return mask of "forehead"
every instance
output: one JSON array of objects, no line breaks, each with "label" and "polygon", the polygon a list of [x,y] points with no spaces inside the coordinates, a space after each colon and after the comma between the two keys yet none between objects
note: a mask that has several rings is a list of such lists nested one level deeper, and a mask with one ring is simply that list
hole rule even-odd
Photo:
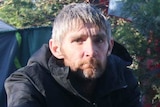
[{"label": "forehead", "polygon": [[92,35],[100,32],[104,30],[102,29],[100,29],[97,25],[90,23],[84,23],[81,22],[73,24],[72,29],[70,29],[65,33],[69,33],[74,32],[78,34],[79,33],[87,35],[91,35],[92,33]]}]

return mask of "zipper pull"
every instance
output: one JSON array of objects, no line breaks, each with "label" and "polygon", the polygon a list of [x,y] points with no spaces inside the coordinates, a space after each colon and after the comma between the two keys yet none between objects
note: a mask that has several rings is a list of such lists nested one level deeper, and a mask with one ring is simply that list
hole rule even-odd
[{"label": "zipper pull", "polygon": [[96,103],[92,103],[93,107],[98,107]]}]

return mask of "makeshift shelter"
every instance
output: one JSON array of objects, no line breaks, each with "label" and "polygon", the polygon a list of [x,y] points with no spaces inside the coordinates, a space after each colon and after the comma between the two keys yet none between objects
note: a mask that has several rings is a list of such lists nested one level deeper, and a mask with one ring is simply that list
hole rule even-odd
[{"label": "makeshift shelter", "polygon": [[29,57],[38,49],[40,48],[43,43],[48,43],[48,41],[51,35],[51,27],[40,27],[38,28],[20,29],[19,30],[7,31],[0,32],[0,44],[1,42],[0,49],[0,106],[3,107],[7,107],[6,98],[6,94],[4,88],[4,82],[7,77],[16,70],[21,67],[25,66]]},{"label": "makeshift shelter", "polygon": [[1,20],[0,21],[0,32],[5,31],[15,30],[16,28],[8,24]]}]

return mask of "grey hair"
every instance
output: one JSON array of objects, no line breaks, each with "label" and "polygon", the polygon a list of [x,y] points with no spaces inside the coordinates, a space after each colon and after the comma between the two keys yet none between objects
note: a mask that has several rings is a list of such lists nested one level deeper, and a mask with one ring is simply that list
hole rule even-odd
[{"label": "grey hair", "polygon": [[77,27],[80,23],[87,24],[85,23],[90,23],[94,25],[98,26],[99,29],[104,29],[106,31],[108,42],[111,38],[111,29],[109,21],[106,18],[102,13],[101,11],[97,9],[94,5],[85,3],[72,3],[64,7],[57,16],[54,21],[53,25],[52,36],[52,40],[53,38],[54,42],[61,43],[62,40],[64,35],[69,31]]}]

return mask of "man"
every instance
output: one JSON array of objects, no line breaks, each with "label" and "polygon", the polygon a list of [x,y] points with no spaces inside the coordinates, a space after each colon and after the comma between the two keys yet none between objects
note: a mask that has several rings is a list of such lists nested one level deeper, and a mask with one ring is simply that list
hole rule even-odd
[{"label": "man", "polygon": [[7,94],[8,100],[8,107],[141,107],[140,98],[140,93],[138,88],[138,84],[136,80],[132,74],[132,71],[126,67],[128,63],[117,56],[111,54],[114,42],[111,36],[111,30],[110,25],[106,18],[101,14],[99,10],[90,4],[82,3],[74,3],[64,7],[54,21],[52,35],[52,37],[49,42],[49,45],[45,45],[28,60],[28,65],[20,69],[12,74],[6,81],[5,86]]}]

